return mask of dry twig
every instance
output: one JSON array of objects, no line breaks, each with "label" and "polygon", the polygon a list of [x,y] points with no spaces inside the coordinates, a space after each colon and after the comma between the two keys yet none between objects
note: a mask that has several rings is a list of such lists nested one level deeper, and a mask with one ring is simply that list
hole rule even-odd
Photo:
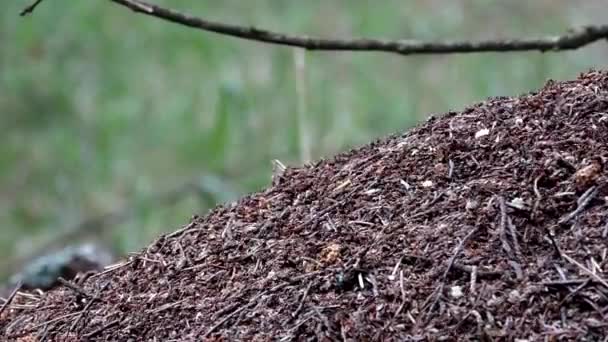
[{"label": "dry twig", "polygon": [[608,281],[607,281],[594,272],[590,270],[586,267],[577,261],[573,258],[562,252],[561,255],[562,257],[572,264],[576,266],[585,273],[596,281],[602,285],[607,289],[608,289]]},{"label": "dry twig", "polygon": [[118,320],[113,320],[97,329],[94,330],[84,335],[82,335],[86,338],[91,338],[99,334],[105,330],[110,328],[120,323],[120,321]]},{"label": "dry twig", "polygon": [[92,296],[79,286],[61,277],[58,277],[57,280],[59,283],[70,289],[79,295],[86,298],[91,298]]},{"label": "dry twig", "polygon": [[20,12],[20,16],[24,16],[33,13],[34,9],[44,0],[36,0],[36,1],[29,5]]},{"label": "dry twig", "polygon": [[475,227],[470,230],[468,234],[462,239],[456,248],[453,254],[449,259],[447,267],[442,276],[442,279],[440,285],[436,290],[434,294],[434,297],[433,301],[427,310],[426,315],[430,315],[441,296],[445,287],[446,280],[450,271],[454,264],[456,259],[464,247],[464,246],[469,239],[479,228]]},{"label": "dry twig", "polygon": [[559,220],[559,224],[563,224],[567,223],[582,213],[588,206],[593,199],[594,199],[598,192],[599,188],[597,186],[593,186],[586,190],[577,201],[577,208],[572,212],[568,214]]},{"label": "dry twig", "polygon": [[6,310],[20,289],[22,285],[20,281],[15,287],[9,296],[5,301],[0,309],[0,318],[2,314],[5,310]]},{"label": "dry twig", "polygon": [[295,319],[298,316],[304,305],[304,303],[307,297],[309,292],[312,285],[312,282],[309,282],[309,283],[304,291],[304,292],[300,301],[300,303],[296,310],[292,313],[292,317]]},{"label": "dry twig", "polygon": [[[126,7],[136,12],[189,27],[220,34],[255,41],[279,45],[298,47],[310,50],[341,51],[370,51],[394,53],[402,55],[425,54],[439,54],[525,51],[538,51],[542,52],[553,51],[573,50],[590,44],[608,38],[608,25],[587,26],[571,30],[561,35],[534,38],[474,41],[439,41],[395,40],[364,38],[340,39],[330,39],[280,33],[260,28],[235,25],[211,21],[139,0],[109,0],[115,3]],[[21,15],[31,13],[41,0],[37,1],[24,10]]]}]

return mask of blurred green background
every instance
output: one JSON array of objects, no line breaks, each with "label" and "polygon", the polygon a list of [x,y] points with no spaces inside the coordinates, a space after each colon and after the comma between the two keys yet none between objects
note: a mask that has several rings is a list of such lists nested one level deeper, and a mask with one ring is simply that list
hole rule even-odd
[{"label": "blurred green background", "polygon": [[[204,214],[214,205],[266,187],[270,184],[273,158],[291,166],[329,156],[394,132],[404,131],[430,114],[456,110],[490,96],[515,95],[538,88],[548,79],[569,79],[588,69],[604,67],[608,54],[605,42],[571,52],[482,54],[404,57],[382,53],[307,52],[205,33],[137,14],[107,1],[47,0],[29,18],[17,16],[30,0],[4,1],[0,19],[0,276],[13,271],[31,256],[62,245],[88,239],[103,241],[121,254],[139,249],[161,233],[174,230],[187,222],[192,214]],[[154,0],[158,3],[216,21],[261,27],[284,32],[333,37],[365,36],[392,39],[476,39],[561,34],[571,27],[601,23],[607,12],[603,1],[470,1],[258,0],[254,1]]]}]

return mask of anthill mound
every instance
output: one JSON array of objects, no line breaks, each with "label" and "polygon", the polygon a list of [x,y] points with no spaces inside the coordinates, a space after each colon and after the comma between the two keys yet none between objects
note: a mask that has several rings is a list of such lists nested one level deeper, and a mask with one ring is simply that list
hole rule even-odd
[{"label": "anthill mound", "polygon": [[595,340],[608,335],[607,178],[602,166],[608,157],[608,72],[589,72],[569,82],[550,82],[540,91],[512,98],[493,98],[458,113],[452,112],[430,120],[402,135],[393,136],[304,168],[287,169],[269,189],[216,209],[175,232],[159,238],[146,249],[129,257],[124,263],[93,276],[80,285],[64,287],[42,295],[18,295],[2,315],[0,333],[3,339],[42,340],[150,341],[229,340],[443,340],[584,339]]}]

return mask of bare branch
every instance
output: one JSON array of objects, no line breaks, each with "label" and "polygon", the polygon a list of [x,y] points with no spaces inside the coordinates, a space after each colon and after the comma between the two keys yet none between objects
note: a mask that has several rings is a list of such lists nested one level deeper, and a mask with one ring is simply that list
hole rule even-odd
[{"label": "bare branch", "polygon": [[[136,12],[186,26],[220,34],[259,42],[303,48],[309,50],[340,51],[370,51],[394,53],[402,55],[423,54],[444,54],[467,53],[530,51],[538,51],[542,52],[572,50],[582,47],[603,39],[608,39],[608,25],[587,26],[571,30],[561,35],[534,38],[474,41],[431,41],[374,39],[369,38],[335,39],[318,38],[300,35],[291,35],[254,27],[247,27],[211,21],[139,0],[109,0],[115,3],[129,8]],[[22,16],[31,13],[42,0],[37,0],[21,12]]]},{"label": "bare branch", "polygon": [[139,0],[109,0],[115,3],[127,7],[136,12],[173,22],[182,25],[202,30],[244,39],[280,45],[294,46],[310,50],[343,51],[377,51],[395,53],[403,55],[420,54],[438,54],[490,52],[525,51],[555,51],[576,49],[602,39],[608,38],[608,25],[590,26],[572,30],[560,36],[553,36],[537,38],[477,41],[429,42],[410,40],[358,39],[327,39],[285,34],[254,27],[246,27],[210,21]]}]

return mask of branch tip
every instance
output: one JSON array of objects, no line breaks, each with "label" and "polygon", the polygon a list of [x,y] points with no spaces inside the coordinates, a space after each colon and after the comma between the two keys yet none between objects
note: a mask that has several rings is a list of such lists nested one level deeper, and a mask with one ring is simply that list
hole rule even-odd
[{"label": "branch tip", "polygon": [[20,16],[25,16],[33,13],[33,12],[36,8],[43,0],[34,0],[36,1],[29,5],[20,12]]}]

